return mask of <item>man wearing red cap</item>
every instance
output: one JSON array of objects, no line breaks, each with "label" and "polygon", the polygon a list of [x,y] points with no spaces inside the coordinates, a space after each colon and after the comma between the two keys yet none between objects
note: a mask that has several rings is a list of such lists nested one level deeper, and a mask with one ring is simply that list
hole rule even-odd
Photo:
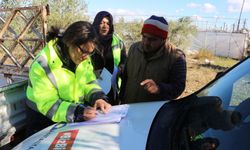
[{"label": "man wearing red cap", "polygon": [[162,17],[155,16],[153,15],[144,22],[141,32],[142,36],[142,41],[135,43],[130,47],[127,60],[125,67],[123,79],[120,96],[122,100],[122,103],[129,103],[144,102],[162,100],[172,100],[178,97],[183,92],[185,88],[186,76],[186,62],[184,53],[179,49],[176,48],[167,40],[168,36],[168,22]]}]

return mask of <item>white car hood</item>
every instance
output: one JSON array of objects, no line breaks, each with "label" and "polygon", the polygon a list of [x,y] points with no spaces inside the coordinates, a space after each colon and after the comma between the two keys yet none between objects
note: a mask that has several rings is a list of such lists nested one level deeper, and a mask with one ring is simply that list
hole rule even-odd
[{"label": "white car hood", "polygon": [[[71,147],[72,149],[97,150],[144,150],[146,147],[147,138],[150,128],[152,122],[156,114],[161,106],[166,102],[161,101],[159,102],[152,102],[144,103],[130,104],[128,110],[126,117],[121,120],[120,123],[113,123],[93,125],[84,125],[64,124],[60,125],[55,128],[55,124],[33,135],[15,147],[14,149],[18,149],[22,150],[27,149],[49,149],[50,145],[54,142],[58,134],[69,131],[73,133],[77,131],[75,139],[72,143]],[[61,141],[61,146],[65,145],[64,141]]]}]

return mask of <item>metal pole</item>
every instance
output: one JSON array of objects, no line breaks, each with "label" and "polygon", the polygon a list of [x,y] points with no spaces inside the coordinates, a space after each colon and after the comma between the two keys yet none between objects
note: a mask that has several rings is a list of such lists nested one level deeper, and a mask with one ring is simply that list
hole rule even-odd
[{"label": "metal pole", "polygon": [[242,11],[244,6],[245,0],[243,0],[243,1],[241,9],[239,18],[237,28],[237,33],[239,31],[239,27],[241,18]]}]

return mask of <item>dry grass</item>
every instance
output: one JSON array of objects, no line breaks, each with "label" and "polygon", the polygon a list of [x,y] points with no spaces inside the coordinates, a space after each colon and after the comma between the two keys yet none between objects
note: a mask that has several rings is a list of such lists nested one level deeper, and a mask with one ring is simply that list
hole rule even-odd
[{"label": "dry grass", "polygon": [[205,49],[200,49],[197,53],[193,55],[193,58],[196,59],[201,59],[199,60],[206,59],[210,59],[210,60],[214,58],[214,54],[212,53],[213,52]]},{"label": "dry grass", "polygon": [[[218,72],[223,71],[237,63],[239,61],[228,58],[224,58],[212,56],[207,57],[204,55],[200,55],[200,57],[197,56],[197,54],[188,54],[186,55],[187,59],[187,75],[186,88],[185,90],[180,97],[183,97],[189,95],[198,90],[204,86],[212,80],[213,80]],[[212,61],[206,62],[205,59],[208,59]]]}]

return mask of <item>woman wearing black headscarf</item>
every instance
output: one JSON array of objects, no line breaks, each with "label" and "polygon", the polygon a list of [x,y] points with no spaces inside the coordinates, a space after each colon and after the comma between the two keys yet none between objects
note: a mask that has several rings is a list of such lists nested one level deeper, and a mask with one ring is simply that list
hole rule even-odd
[{"label": "woman wearing black headscarf", "polygon": [[119,78],[122,72],[126,57],[126,52],[124,44],[122,40],[115,34],[114,33],[113,18],[111,14],[109,12],[105,11],[101,11],[95,16],[94,20],[93,25],[96,30],[98,34],[98,43],[99,41],[98,47],[99,53],[96,53],[91,57],[93,62],[94,69],[98,77],[104,68],[106,68],[112,75],[112,79],[110,80],[111,84],[111,86],[110,90],[107,95],[109,97],[109,101],[112,105],[116,105],[120,103],[118,99],[118,94],[120,82],[120,78]]}]

